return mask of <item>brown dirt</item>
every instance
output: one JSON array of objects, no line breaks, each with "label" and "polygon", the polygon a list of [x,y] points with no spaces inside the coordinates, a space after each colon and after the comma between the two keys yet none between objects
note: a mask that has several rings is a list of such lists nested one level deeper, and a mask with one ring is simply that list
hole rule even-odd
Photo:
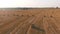
[{"label": "brown dirt", "polygon": [[56,8],[58,9],[54,8],[56,9],[52,8],[38,8],[36,9],[30,9],[24,10],[20,9],[22,10],[18,9],[20,10],[14,9],[16,10],[10,9],[12,10],[4,9],[6,10],[2,9],[0,11],[0,34],[60,34],[60,9]]}]

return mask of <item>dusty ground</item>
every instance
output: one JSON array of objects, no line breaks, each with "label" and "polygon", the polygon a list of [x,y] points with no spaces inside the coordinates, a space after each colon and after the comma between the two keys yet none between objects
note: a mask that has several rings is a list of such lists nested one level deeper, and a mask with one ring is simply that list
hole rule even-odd
[{"label": "dusty ground", "polygon": [[9,10],[11,9],[1,9],[0,12],[0,34],[60,34],[60,9],[55,9],[57,8],[53,9],[55,8],[45,8],[43,9],[29,9],[23,10],[21,9],[17,10],[19,9],[12,10],[14,9]]}]

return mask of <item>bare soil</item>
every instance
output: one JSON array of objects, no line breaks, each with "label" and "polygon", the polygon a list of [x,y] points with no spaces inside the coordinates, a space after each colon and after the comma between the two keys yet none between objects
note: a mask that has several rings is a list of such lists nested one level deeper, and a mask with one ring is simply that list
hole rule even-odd
[{"label": "bare soil", "polygon": [[24,9],[26,10],[22,9],[18,9],[20,10],[16,9],[15,10],[11,9],[12,10],[5,9],[6,10],[2,9],[0,11],[0,34],[60,34],[60,9],[56,8],[58,9],[54,8],[38,8],[34,9]]}]

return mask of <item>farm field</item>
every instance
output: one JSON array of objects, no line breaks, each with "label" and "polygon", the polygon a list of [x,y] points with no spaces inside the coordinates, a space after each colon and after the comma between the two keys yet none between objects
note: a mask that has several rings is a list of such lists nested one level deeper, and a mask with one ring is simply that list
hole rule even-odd
[{"label": "farm field", "polygon": [[58,8],[42,8],[28,9],[14,9],[10,8],[12,9],[0,9],[0,34],[60,34],[60,9]]}]

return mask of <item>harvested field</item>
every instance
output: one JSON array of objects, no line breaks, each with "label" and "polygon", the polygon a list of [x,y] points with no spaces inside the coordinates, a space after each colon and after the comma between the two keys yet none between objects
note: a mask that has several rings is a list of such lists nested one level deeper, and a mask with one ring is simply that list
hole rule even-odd
[{"label": "harvested field", "polygon": [[58,8],[42,8],[28,9],[14,9],[10,8],[12,9],[0,9],[0,34],[60,34],[60,9]]}]

